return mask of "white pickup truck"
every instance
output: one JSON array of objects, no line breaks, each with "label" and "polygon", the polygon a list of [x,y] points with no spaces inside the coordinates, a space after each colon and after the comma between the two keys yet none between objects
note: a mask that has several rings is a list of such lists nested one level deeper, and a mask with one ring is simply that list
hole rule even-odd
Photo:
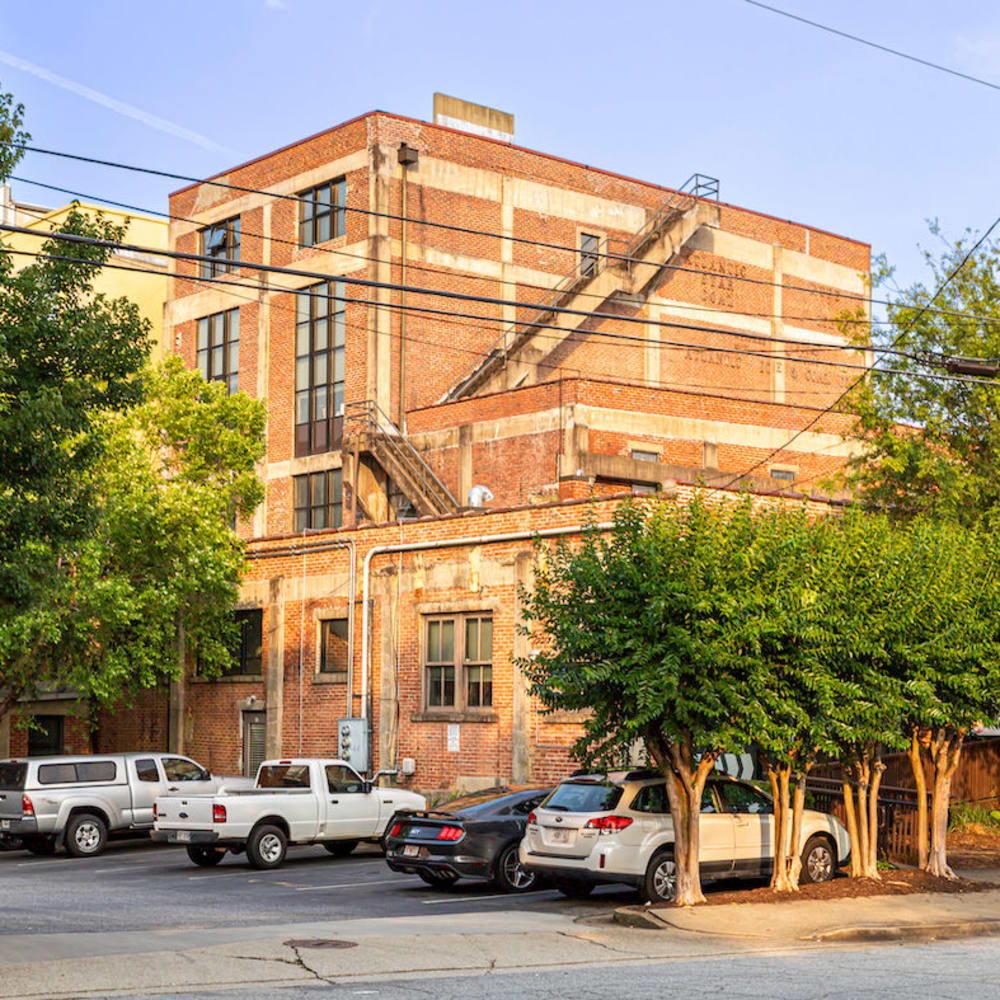
[{"label": "white pickup truck", "polygon": [[398,809],[419,810],[427,808],[424,797],[399,788],[380,788],[363,778],[341,759],[314,759],[267,760],[260,766],[254,787],[212,794],[164,796],[155,800],[153,840],[185,845],[192,862],[205,867],[217,865],[228,851],[238,854],[245,850],[250,864],[257,869],[272,869],[281,866],[289,844],[321,843],[330,853],[339,856],[349,854],[361,840],[380,839],[390,818]]}]

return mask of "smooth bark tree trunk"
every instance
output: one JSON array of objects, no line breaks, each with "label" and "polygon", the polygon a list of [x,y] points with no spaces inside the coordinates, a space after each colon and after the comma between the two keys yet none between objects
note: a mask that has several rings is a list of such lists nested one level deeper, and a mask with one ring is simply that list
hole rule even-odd
[{"label": "smooth bark tree trunk", "polygon": [[842,781],[843,799],[845,810],[846,825],[851,845],[850,862],[850,877],[857,878],[861,876],[861,865],[859,851],[860,840],[858,823],[854,803],[854,791],[845,767]]},{"label": "smooth bark tree trunk", "polygon": [[947,832],[951,782],[960,760],[963,734],[940,729],[932,732],[931,757],[933,774],[930,831],[930,849],[924,870],[933,875],[953,880],[958,878],[947,863]]},{"label": "smooth bark tree trunk", "polygon": [[867,876],[878,880],[881,878],[878,868],[878,833],[879,829],[878,814],[878,793],[885,767],[882,761],[880,752],[876,749],[872,754],[873,760],[870,766],[870,773],[871,777],[868,795],[869,825],[869,853],[865,867]]},{"label": "smooth bark tree trunk", "polygon": [[790,763],[779,766],[768,765],[768,772],[774,804],[774,811],[772,819],[774,835],[773,869],[770,887],[777,892],[798,892],[801,867],[800,842],[806,789],[806,778],[811,765],[811,761],[795,771]]},{"label": "smooth bark tree trunk", "polygon": [[928,843],[929,833],[928,820],[926,775],[923,765],[923,756],[921,748],[920,735],[918,729],[914,728],[911,734],[911,740],[908,754],[914,778],[916,793],[917,821],[917,835],[918,867],[926,868],[928,860]]}]

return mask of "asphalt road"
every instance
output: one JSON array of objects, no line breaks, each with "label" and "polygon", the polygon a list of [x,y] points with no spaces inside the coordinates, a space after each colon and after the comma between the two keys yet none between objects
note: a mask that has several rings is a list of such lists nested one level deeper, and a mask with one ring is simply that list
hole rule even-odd
[{"label": "asphalt road", "polygon": [[461,881],[448,891],[433,890],[417,877],[390,872],[376,847],[362,844],[352,856],[335,859],[321,847],[290,848],[286,863],[278,870],[263,873],[250,868],[244,856],[229,856],[215,869],[198,868],[190,862],[183,848],[166,847],[146,841],[113,842],[99,859],[72,859],[63,854],[41,859],[22,851],[0,853],[0,934],[61,933],[76,931],[128,931],[191,927],[241,927],[285,922],[390,917],[491,910],[537,910],[541,912],[598,913],[639,899],[636,893],[626,888],[602,887],[587,902],[570,901],[550,890],[515,896],[500,893],[487,882]]},{"label": "asphalt road", "polygon": [[[606,965],[591,964],[568,969],[540,969],[470,976],[398,977],[392,980],[306,985],[286,989],[241,987],[237,994],[243,1000],[301,1000],[319,995],[346,1000],[409,1000],[428,995],[437,1000],[467,1000],[471,995],[484,1000],[520,1000],[524,997],[570,997],[576,1000],[605,1000],[610,997],[644,1000],[690,997],[747,998],[773,1000],[850,1000],[876,997],[880,1000],[964,1000],[996,996],[1000,982],[1000,943],[993,938],[972,941],[854,949],[821,949],[792,953],[772,953]],[[143,993],[143,1000],[179,1000],[191,993]],[[234,991],[201,991],[201,1000],[232,1000]]]}]

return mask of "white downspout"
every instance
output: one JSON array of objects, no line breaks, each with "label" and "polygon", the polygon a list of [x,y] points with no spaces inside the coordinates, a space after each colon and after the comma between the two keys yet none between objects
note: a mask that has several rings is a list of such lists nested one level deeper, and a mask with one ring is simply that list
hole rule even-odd
[{"label": "white downspout", "polygon": [[604,522],[593,525],[576,525],[568,527],[513,532],[490,535],[469,536],[460,538],[372,547],[366,554],[363,567],[362,598],[362,637],[361,718],[368,718],[368,695],[371,634],[368,615],[370,570],[373,557],[381,554],[500,543],[583,533],[587,530],[608,530],[613,526],[613,522]]}]

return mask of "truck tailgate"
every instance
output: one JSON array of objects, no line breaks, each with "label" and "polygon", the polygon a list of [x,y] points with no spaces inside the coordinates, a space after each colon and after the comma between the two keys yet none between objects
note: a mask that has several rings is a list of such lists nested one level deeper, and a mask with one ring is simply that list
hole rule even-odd
[{"label": "truck tailgate", "polygon": [[199,830],[211,830],[213,826],[213,806],[216,801],[216,795],[193,795],[189,796],[173,795],[159,797],[156,801],[156,829]]}]

